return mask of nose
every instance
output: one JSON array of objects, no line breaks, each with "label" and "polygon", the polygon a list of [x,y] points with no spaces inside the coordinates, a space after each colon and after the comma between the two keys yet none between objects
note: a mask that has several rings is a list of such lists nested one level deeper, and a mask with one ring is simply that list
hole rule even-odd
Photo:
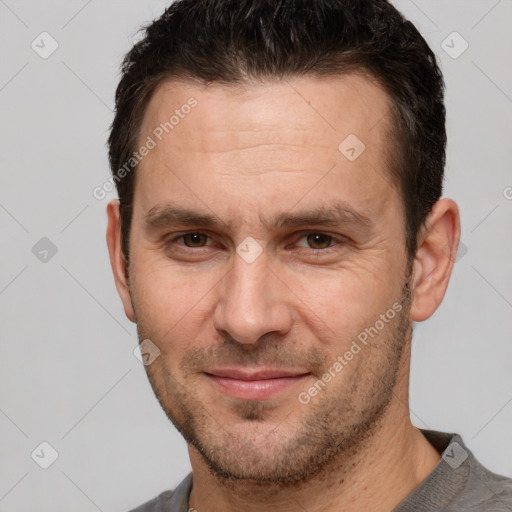
[{"label": "nose", "polygon": [[229,336],[236,341],[244,345],[256,344],[262,337],[271,333],[275,335],[284,335],[290,330],[292,323],[292,316],[289,293],[287,288],[269,267],[265,251],[252,263],[247,262],[236,253],[232,267],[222,280],[218,289],[218,300],[214,314],[214,327],[223,336]]}]

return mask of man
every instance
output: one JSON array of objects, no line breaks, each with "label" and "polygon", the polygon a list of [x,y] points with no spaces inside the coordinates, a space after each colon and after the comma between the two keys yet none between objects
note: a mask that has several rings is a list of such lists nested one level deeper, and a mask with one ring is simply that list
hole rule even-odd
[{"label": "man", "polygon": [[148,377],[163,410],[188,442],[192,471],[178,487],[135,509],[139,511],[205,512],[248,511],[499,511],[512,510],[512,480],[489,472],[474,457],[458,434],[420,430],[411,424],[408,403],[412,323],[428,319],[445,297],[461,230],[456,202],[441,197],[446,143],[442,77],[434,55],[416,29],[385,0],[182,0],[172,4],[125,57],[110,140],[110,163],[120,199],[109,203],[107,241],[115,280],[127,317],[136,323]]}]

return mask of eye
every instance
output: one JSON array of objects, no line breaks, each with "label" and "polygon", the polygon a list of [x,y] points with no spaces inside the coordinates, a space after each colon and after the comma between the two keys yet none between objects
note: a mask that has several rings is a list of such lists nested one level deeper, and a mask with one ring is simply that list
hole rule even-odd
[{"label": "eye", "polygon": [[206,234],[201,232],[190,232],[169,238],[165,245],[169,246],[174,245],[182,239],[183,243],[176,244],[181,248],[195,248],[199,249],[207,246],[207,242],[210,237]]},{"label": "eye", "polygon": [[[347,241],[341,236],[336,238],[329,234],[318,232],[310,232],[302,235],[290,248],[297,247],[310,253],[316,254],[329,252],[329,248],[342,244]],[[192,252],[188,249],[195,249],[199,250],[213,245],[210,236],[202,232],[189,232],[171,237],[166,241],[166,247],[176,252]]]},{"label": "eye", "polygon": [[331,247],[336,244],[336,240],[333,236],[323,233],[318,233],[309,233],[301,237],[299,240],[306,239],[306,245],[297,244],[297,246],[302,247],[309,247],[310,249],[322,251]]},{"label": "eye", "polygon": [[182,238],[186,246],[192,248],[203,247],[209,237],[206,234],[198,232],[190,232],[192,233],[187,233],[176,238],[178,239]]}]

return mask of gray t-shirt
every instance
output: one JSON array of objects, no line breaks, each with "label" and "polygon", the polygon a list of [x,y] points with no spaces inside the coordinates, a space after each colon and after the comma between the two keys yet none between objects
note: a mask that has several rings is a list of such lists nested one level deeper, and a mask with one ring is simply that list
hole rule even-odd
[{"label": "gray t-shirt", "polygon": [[[443,457],[429,475],[395,508],[394,512],[512,512],[512,479],[492,473],[479,463],[464,443],[459,434],[420,429],[423,434]],[[188,512],[188,501],[192,486],[192,473],[189,473],[174,491],[165,491],[157,497],[130,512]]]}]

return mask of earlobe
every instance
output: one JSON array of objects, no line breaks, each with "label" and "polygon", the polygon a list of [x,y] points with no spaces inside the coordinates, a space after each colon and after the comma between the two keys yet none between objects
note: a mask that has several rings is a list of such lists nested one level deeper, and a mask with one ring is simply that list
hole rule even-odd
[{"label": "earlobe", "polygon": [[107,227],[106,238],[111,266],[113,273],[116,288],[123,303],[126,316],[130,321],[135,322],[135,316],[131,299],[126,269],[126,263],[122,248],[121,222],[119,208],[119,200],[111,200],[107,206],[107,211],[108,223]]},{"label": "earlobe", "polygon": [[460,237],[460,220],[458,208],[455,202],[450,199],[441,199],[433,207],[427,218],[418,238],[418,245],[413,266],[412,299],[410,314],[411,321],[422,321],[428,319],[436,310],[442,301],[446,291],[453,268],[458,244]]}]

